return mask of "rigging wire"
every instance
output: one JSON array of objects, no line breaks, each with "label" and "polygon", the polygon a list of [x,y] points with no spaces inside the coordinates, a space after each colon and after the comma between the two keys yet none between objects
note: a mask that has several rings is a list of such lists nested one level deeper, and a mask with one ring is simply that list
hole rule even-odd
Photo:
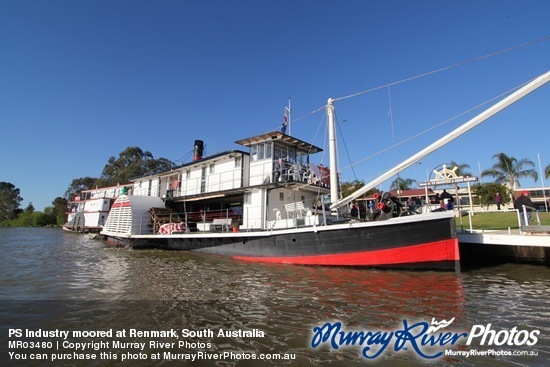
[{"label": "rigging wire", "polygon": [[[323,126],[326,126],[326,123],[324,122],[326,118],[326,112],[322,117],[318,125],[318,127],[313,139],[313,143],[311,144],[315,144],[315,140],[316,141],[320,131]],[[325,139],[323,139],[324,144],[326,144],[326,137],[325,135]],[[309,154],[312,148],[312,146],[310,146],[308,153]],[[326,148],[326,145],[323,147]],[[324,154],[323,152],[323,156],[324,158]],[[326,132],[324,133],[326,134]],[[324,150],[323,151],[324,153]]]},{"label": "rigging wire", "polygon": [[353,172],[353,175],[356,181],[359,181],[356,174],[353,164],[351,160],[351,157],[348,150],[344,137],[343,133],[341,129],[341,126],[336,116],[336,112],[335,114],[336,125],[338,128],[338,130],[340,134],[340,139],[343,143],[344,149],[348,158],[349,163],[351,168]]},{"label": "rigging wire", "polygon": [[[391,94],[391,86],[387,86],[388,91],[388,95],[389,109],[388,116],[390,120],[392,136],[392,144],[395,145],[395,133],[393,117],[393,110]],[[400,176],[398,172],[397,174],[397,180],[398,190],[399,188]],[[399,196],[400,198],[400,193]]]},{"label": "rigging wire", "polygon": [[[388,87],[401,84],[438,73],[462,66],[467,64],[486,59],[502,54],[533,45],[542,42],[550,40],[550,35],[542,38],[514,46],[498,51],[477,57],[469,59],[447,66],[400,80],[386,84],[338,98],[333,98],[333,102],[344,100],[379,90]],[[313,115],[326,108],[327,104],[293,120],[293,122],[297,122],[309,116]]]},{"label": "rigging wire", "polygon": [[190,150],[189,152],[183,155],[175,160],[174,159],[175,164],[176,162],[180,162],[181,164],[185,164],[192,155],[194,152],[194,150]]},{"label": "rigging wire", "polygon": [[438,73],[471,63],[489,58],[508,52],[524,47],[532,45],[536,43],[542,42],[550,39],[550,35],[537,40],[532,41],[488,54],[478,57],[466,60],[444,67],[428,72],[407,78],[381,86],[373,88],[346,96],[341,97],[332,99],[334,102],[351,98],[377,90],[387,87],[393,86]]},{"label": "rigging wire", "polygon": [[494,97],[471,108],[454,116],[443,121],[433,126],[410,137],[390,146],[368,156],[346,167],[342,168],[340,172],[353,166],[363,162],[381,154],[397,147],[406,143],[442,126],[460,117],[494,101],[501,98],[506,95],[511,93],[519,89],[529,83],[530,81],[510,89]]}]

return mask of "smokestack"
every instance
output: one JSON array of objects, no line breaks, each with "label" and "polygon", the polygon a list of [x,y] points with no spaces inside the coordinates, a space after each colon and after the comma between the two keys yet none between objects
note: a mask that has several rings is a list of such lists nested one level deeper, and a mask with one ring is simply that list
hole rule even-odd
[{"label": "smokestack", "polygon": [[201,140],[195,140],[194,145],[194,154],[193,161],[195,161],[201,159],[203,156],[203,141]]}]

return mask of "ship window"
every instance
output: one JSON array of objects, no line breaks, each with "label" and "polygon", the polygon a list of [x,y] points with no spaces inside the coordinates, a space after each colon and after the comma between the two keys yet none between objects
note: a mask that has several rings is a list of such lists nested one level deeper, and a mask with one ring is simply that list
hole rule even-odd
[{"label": "ship window", "polygon": [[288,158],[290,162],[295,163],[296,161],[296,151],[293,149],[288,148],[288,154],[289,158]]},{"label": "ship window", "polygon": [[264,150],[265,148],[264,144],[259,144],[258,149],[259,147],[258,156],[258,160],[263,160],[264,158]]},{"label": "ship window", "polygon": [[297,163],[303,166],[305,165],[307,160],[307,156],[306,153],[302,152],[297,152],[297,159],[296,163]]},{"label": "ship window", "polygon": [[272,156],[272,142],[268,142],[266,143],[265,144],[265,157],[266,159],[270,159]]},{"label": "ship window", "polygon": [[290,147],[280,146],[282,145],[275,144],[274,151],[274,155],[275,159],[282,158],[292,163],[296,162],[296,150]]},{"label": "ship window", "polygon": [[186,170],[186,179],[190,179],[191,173],[191,171],[190,170]]},{"label": "ship window", "polygon": [[276,161],[279,158],[283,158],[285,155],[282,150],[280,146],[276,145],[275,144],[274,151],[274,157]]},{"label": "ship window", "polygon": [[211,163],[209,167],[210,173],[211,174],[215,173],[215,163]]},{"label": "ship window", "polygon": [[236,158],[235,156],[235,168],[241,168],[242,164],[242,158],[241,156],[237,156]]},{"label": "ship window", "polygon": [[284,194],[285,193],[281,192],[279,194],[279,199],[280,201],[284,201]]}]

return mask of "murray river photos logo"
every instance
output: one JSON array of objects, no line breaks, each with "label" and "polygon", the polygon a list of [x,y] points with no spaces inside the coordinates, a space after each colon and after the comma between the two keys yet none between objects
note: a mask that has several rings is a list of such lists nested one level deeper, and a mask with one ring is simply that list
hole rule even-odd
[{"label": "murray river photos logo", "polygon": [[326,323],[321,326],[314,327],[310,347],[315,348],[326,346],[335,350],[345,347],[354,347],[359,348],[363,357],[369,359],[374,359],[389,351],[398,352],[412,351],[422,358],[429,359],[439,358],[454,346],[463,344],[469,347],[473,343],[480,346],[501,347],[535,346],[538,341],[540,330],[520,330],[516,327],[501,330],[493,329],[492,324],[480,325],[474,325],[469,332],[456,332],[447,330],[456,318],[438,321],[432,318],[431,324],[425,321],[411,323],[405,319],[398,329],[390,331],[374,330],[359,330],[351,331],[345,330],[340,322]]}]

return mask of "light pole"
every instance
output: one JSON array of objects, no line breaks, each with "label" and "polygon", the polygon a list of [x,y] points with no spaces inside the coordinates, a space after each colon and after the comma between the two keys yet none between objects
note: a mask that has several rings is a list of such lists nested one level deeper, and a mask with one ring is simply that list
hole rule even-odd
[{"label": "light pole", "polygon": [[421,165],[423,163],[421,162],[417,162],[414,167],[415,167],[415,176],[416,186],[418,189],[419,185],[417,173],[417,165]]}]

